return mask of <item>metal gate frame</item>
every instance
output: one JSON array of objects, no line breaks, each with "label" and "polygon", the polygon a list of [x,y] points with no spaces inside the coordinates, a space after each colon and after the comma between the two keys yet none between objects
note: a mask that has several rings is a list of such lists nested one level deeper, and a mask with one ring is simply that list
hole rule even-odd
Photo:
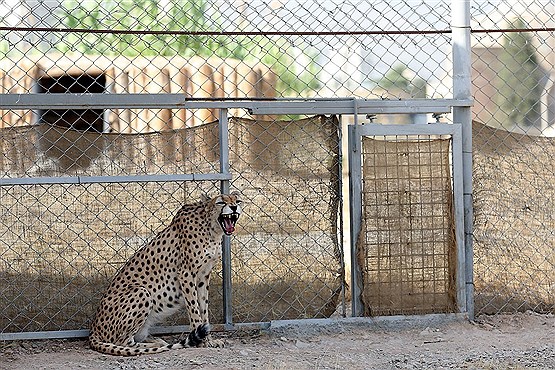
[{"label": "metal gate frame", "polygon": [[377,124],[349,125],[348,130],[349,154],[348,152],[349,164],[350,215],[351,249],[351,273],[352,317],[361,316],[363,312],[362,295],[362,272],[357,260],[357,244],[362,225],[362,136],[414,135],[451,135],[451,151],[452,175],[456,252],[456,274],[455,278],[456,292],[456,304],[459,313],[469,313],[470,303],[473,299],[471,286],[467,282],[472,281],[471,270],[467,267],[472,264],[472,259],[467,264],[467,246],[465,242],[465,237],[463,179],[463,165],[462,124],[439,124],[415,125],[383,125]]}]

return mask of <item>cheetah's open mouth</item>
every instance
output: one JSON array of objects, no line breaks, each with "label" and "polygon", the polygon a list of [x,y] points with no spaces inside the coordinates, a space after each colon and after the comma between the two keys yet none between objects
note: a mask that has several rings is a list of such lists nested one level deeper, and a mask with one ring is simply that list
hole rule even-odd
[{"label": "cheetah's open mouth", "polygon": [[218,218],[218,220],[225,234],[229,236],[230,235],[235,231],[235,225],[237,221],[239,218],[239,213],[231,213],[227,214],[221,214]]}]

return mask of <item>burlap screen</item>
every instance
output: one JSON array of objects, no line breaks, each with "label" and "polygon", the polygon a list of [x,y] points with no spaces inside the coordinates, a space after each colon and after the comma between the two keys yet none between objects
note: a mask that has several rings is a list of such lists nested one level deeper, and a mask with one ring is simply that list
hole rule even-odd
[{"label": "burlap screen", "polygon": [[473,154],[474,230],[474,260],[475,304],[477,313],[515,312],[529,310],[544,312],[553,312],[555,307],[555,159],[555,138],[523,135],[493,128],[478,122],[473,122]]},{"label": "burlap screen", "polygon": [[265,321],[271,319],[281,319],[327,317],[335,311],[342,287],[343,272],[340,257],[341,253],[338,238],[339,175],[338,154],[338,120],[334,117],[319,116],[306,119],[287,121],[256,121],[244,119],[234,119],[230,120],[232,136],[244,144],[235,147],[231,167],[238,176],[233,182],[234,187],[241,189],[250,204],[245,205],[244,225],[251,238],[241,240],[246,246],[233,250],[234,276],[234,305],[238,319],[242,321]]},{"label": "burlap screen", "polygon": [[413,140],[409,137],[383,138],[372,138],[364,137],[362,146],[363,180],[363,224],[358,242],[358,259],[363,275],[363,302],[366,315],[420,314],[453,311],[455,302],[454,286],[455,268],[455,249],[450,162],[450,139],[429,139]]},{"label": "burlap screen", "polygon": [[[45,184],[0,187],[0,332],[82,329],[86,328],[104,288],[114,273],[130,255],[166,225],[183,202],[197,199],[203,193],[215,194],[220,186],[215,182],[149,182],[145,183]],[[127,135],[86,133],[48,125],[28,126],[0,129],[0,174],[3,178],[51,176],[55,177],[86,176],[148,175],[199,172],[214,172],[219,168],[218,155],[217,123],[196,128],[141,135]],[[221,294],[217,291],[212,295],[216,305],[221,305]]]},{"label": "burlap screen", "polygon": [[[316,117],[308,120],[284,122],[260,122],[232,119],[230,123],[230,161],[234,178],[232,186],[242,192],[245,200],[245,212],[232,243],[233,255],[233,313],[236,322],[324,316],[335,308],[341,281],[337,237],[338,171],[337,119]],[[219,191],[219,181],[169,182],[31,185],[0,186],[0,332],[86,329],[104,288],[115,271],[132,253],[166,225],[183,202],[196,201],[202,193],[215,194]],[[0,129],[0,177],[129,175],[187,173],[213,173],[219,170],[218,122],[197,127],[140,135],[84,133],[46,125]],[[222,322],[222,282],[216,271],[211,287],[212,319],[214,323]],[[263,147],[251,146],[258,136],[267,137],[269,131],[277,138],[275,142],[264,141],[279,160],[266,160]],[[182,314],[174,323],[186,323]]]}]

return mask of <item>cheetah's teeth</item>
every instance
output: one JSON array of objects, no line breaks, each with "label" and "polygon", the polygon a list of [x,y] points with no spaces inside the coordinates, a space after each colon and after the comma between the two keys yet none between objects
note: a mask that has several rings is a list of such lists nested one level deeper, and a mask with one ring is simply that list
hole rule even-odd
[{"label": "cheetah's teeth", "polygon": [[237,213],[231,213],[227,214],[221,214],[218,220],[222,228],[222,229],[226,235],[231,235],[235,230],[235,224],[239,218],[239,214]]}]

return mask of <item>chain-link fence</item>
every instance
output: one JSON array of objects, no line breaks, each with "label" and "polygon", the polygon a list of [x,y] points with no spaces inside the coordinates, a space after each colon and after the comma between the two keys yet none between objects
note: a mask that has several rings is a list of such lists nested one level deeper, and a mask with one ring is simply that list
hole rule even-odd
[{"label": "chain-link fence", "polygon": [[[232,186],[242,191],[248,200],[241,228],[230,249],[231,266],[213,286],[213,320],[228,323],[232,307],[234,323],[290,318],[327,317],[339,306],[339,314],[346,314],[343,291],[348,288],[349,272],[347,219],[339,216],[348,213],[347,178],[345,124],[365,120],[352,113],[371,112],[376,123],[429,123],[436,108],[418,109],[423,100],[453,99],[453,47],[452,10],[457,1],[384,1],[132,0],[7,0],[0,3],[0,196],[2,215],[0,222],[0,316],[2,333],[85,328],[104,285],[121,262],[161,228],[183,201]],[[555,46],[554,1],[472,1],[470,5],[474,138],[474,277],[477,314],[525,310],[554,311],[555,265],[551,139],[531,136],[552,136],[555,115]],[[374,110],[359,110],[355,98],[380,104]],[[309,113],[343,114],[341,119],[319,117],[302,120]],[[226,289],[231,289],[233,300],[226,303]],[[451,114],[438,119],[453,122]]]},{"label": "chain-link fence", "polygon": [[[164,226],[184,201],[197,199],[203,193],[213,194],[219,190],[218,181],[182,182],[156,179],[156,173],[170,171],[198,174],[216,172],[220,162],[218,123],[210,123],[197,127],[148,135],[107,136],[99,133],[81,133],[53,128],[46,135],[41,129],[44,125],[1,131],[5,152],[2,170],[4,175],[20,175],[20,180],[34,167],[48,164],[61,177],[49,177],[51,184],[1,186],[3,223],[2,240],[2,332],[84,329],[92,316],[100,295],[110,278],[129,256]],[[230,163],[235,177],[230,185],[241,190],[246,199],[245,215],[232,245],[233,322],[259,322],[277,319],[327,317],[333,313],[340,301],[342,260],[336,233],[338,205],[338,156],[337,119],[316,117],[299,121],[255,121],[232,119],[229,124]],[[89,143],[89,150],[67,161],[77,168],[64,168],[64,161],[53,163],[42,158],[48,156],[37,143],[52,137],[60,137],[71,146]],[[224,323],[222,312],[222,279],[216,277],[211,287],[213,323]],[[117,172],[133,173],[139,163],[148,175],[128,175],[119,181]],[[74,179],[64,171],[80,173],[81,183],[70,184],[54,183]],[[245,136],[254,136],[255,140],[243,141]],[[72,156],[74,151],[66,150],[64,156]],[[79,141],[73,141],[73,135],[78,135]]]},{"label": "chain-link fence", "polygon": [[555,76],[555,42],[553,13],[555,9],[555,1],[502,1],[473,4],[472,77],[474,91],[473,124],[473,139],[474,165],[473,169],[475,221],[474,230],[474,275],[477,313],[517,312],[529,309],[542,312],[553,312],[555,308],[555,286],[554,189],[555,179],[553,130],[555,121],[555,91],[553,83]]}]

